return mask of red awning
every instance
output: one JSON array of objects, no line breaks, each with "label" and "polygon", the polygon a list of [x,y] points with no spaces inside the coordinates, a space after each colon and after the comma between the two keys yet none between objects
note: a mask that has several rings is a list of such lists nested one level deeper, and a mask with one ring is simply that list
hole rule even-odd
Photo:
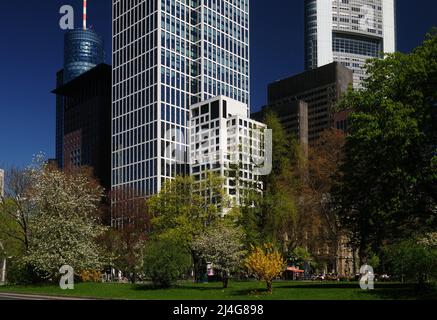
[{"label": "red awning", "polygon": [[288,266],[287,271],[291,271],[295,273],[304,273],[304,271],[302,270],[296,269],[298,268],[289,267]]}]

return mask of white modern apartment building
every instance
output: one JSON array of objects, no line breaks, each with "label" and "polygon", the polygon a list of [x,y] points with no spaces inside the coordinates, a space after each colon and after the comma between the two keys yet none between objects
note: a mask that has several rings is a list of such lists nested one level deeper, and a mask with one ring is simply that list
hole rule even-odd
[{"label": "white modern apartment building", "polygon": [[363,68],[366,61],[370,58],[382,57],[384,53],[393,53],[396,49],[396,43],[395,0],[305,0],[305,69],[313,69],[337,61],[354,71],[354,87],[359,89],[366,76]]},{"label": "white modern apartment building", "polygon": [[[4,170],[0,169],[0,197],[4,197],[4,191],[5,179]],[[0,200],[1,202],[1,198]]]},{"label": "white modern apartment building", "polygon": [[197,182],[205,179],[207,172],[212,172],[224,177],[224,191],[233,199],[234,204],[240,204],[241,198],[246,190],[253,190],[261,192],[263,187],[257,168],[264,165],[266,160],[264,136],[267,128],[265,124],[252,120],[248,116],[248,105],[221,95],[203,102],[195,104],[191,107],[190,152],[191,174]]}]

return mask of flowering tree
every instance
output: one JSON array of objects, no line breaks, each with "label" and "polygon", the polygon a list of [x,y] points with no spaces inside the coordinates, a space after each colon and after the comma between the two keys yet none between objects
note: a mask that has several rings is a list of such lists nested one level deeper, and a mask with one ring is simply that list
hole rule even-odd
[{"label": "flowering tree", "polygon": [[266,281],[267,286],[268,293],[272,293],[272,288],[273,280],[280,276],[285,270],[287,265],[282,255],[270,244],[266,244],[261,247],[252,247],[252,250],[250,254],[246,259],[245,264],[251,274],[255,275],[258,279]]},{"label": "flowering tree", "polygon": [[204,233],[194,239],[192,245],[193,249],[200,253],[201,257],[209,263],[212,263],[214,268],[221,271],[222,275],[224,289],[228,287],[228,278],[230,273],[240,267],[245,253],[243,247],[244,232],[239,228],[221,221],[208,228]]},{"label": "flowering tree", "polygon": [[100,224],[98,217],[98,209],[102,194],[102,188],[84,171],[65,173],[44,164],[40,167],[32,170],[32,185],[28,193],[28,200],[31,206],[32,216],[30,223],[29,253],[21,260],[27,265],[31,265],[40,276],[52,280],[58,276],[60,265],[69,265],[73,267],[76,273],[86,270],[101,270],[106,262],[105,253],[95,240],[106,230]]}]

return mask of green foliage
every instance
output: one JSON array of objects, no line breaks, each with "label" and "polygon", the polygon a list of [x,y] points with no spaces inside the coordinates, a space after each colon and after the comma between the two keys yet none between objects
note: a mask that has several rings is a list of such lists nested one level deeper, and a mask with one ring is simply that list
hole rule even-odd
[{"label": "green foliage", "polygon": [[146,277],[150,278],[155,286],[161,288],[168,288],[177,281],[181,279],[191,266],[191,260],[187,251],[179,244],[174,241],[166,240],[162,240],[158,241],[150,241],[146,246],[144,254],[144,272]]},{"label": "green foliage", "polygon": [[418,283],[420,287],[424,287],[433,281],[437,281],[437,243],[431,244],[424,237],[417,239],[412,239],[403,241],[385,248],[385,256],[386,254],[388,264],[395,275],[404,280]]},{"label": "green foliage", "polygon": [[[153,216],[152,221],[152,235],[161,239],[176,239],[189,250],[193,236],[198,235],[209,225],[220,217],[222,213],[221,208],[226,207],[227,200],[222,188],[223,182],[222,178],[212,174],[208,174],[206,181],[201,184],[196,184],[192,177],[177,177],[173,180],[166,182],[160,193],[149,199],[148,203],[149,209]],[[212,205],[211,199],[215,199]]]},{"label": "green foliage", "polygon": [[300,247],[296,247],[295,249],[290,252],[287,258],[289,258],[287,260],[295,266],[298,267],[303,268],[305,264],[306,263],[310,263],[313,259],[310,253],[304,248]]},{"label": "green foliage", "polygon": [[28,264],[24,264],[19,257],[14,257],[7,260],[7,281],[9,284],[24,285],[29,285],[42,283],[44,280],[36,271],[34,267]]},{"label": "green foliage", "polygon": [[13,212],[15,204],[7,199],[2,203],[0,203],[0,258],[4,256],[10,257],[11,256],[15,257],[21,255],[25,250],[19,225],[15,219],[6,212]]},{"label": "green foliage", "polygon": [[339,105],[341,109],[354,109],[351,116],[350,134],[347,138],[344,164],[341,168],[342,177],[335,189],[334,194],[342,225],[348,229],[355,246],[359,248],[361,259],[367,259],[372,250],[377,252],[383,240],[403,238],[419,233],[433,230],[437,227],[436,184],[437,186],[435,161],[437,134],[436,128],[437,82],[437,32],[428,36],[424,44],[409,54],[398,53],[387,55],[384,60],[372,60],[367,66],[369,77],[365,82],[363,90],[349,92]]},{"label": "green foliage", "polygon": [[262,197],[256,191],[248,192],[243,200],[241,211],[242,213],[241,223],[247,236],[248,248],[251,244],[260,245],[266,241],[280,244],[284,248],[288,247],[290,241],[294,241],[298,227],[298,210],[297,210],[295,193],[298,181],[296,170],[301,159],[300,149],[295,138],[287,135],[276,114],[272,112],[268,112],[263,121],[273,132],[273,168],[272,172],[269,176],[263,177],[264,189],[264,193]]}]

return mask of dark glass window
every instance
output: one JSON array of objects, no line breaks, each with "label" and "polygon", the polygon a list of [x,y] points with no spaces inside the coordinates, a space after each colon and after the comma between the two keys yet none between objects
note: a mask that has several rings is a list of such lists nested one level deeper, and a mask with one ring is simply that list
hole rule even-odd
[{"label": "dark glass window", "polygon": [[201,113],[202,115],[208,113],[209,113],[209,106],[208,104],[206,105],[201,106]]},{"label": "dark glass window", "polygon": [[220,117],[220,103],[219,101],[215,101],[211,103],[211,119],[216,119]]},{"label": "dark glass window", "polygon": [[226,118],[227,118],[227,101],[225,100],[223,100],[223,117]]}]

